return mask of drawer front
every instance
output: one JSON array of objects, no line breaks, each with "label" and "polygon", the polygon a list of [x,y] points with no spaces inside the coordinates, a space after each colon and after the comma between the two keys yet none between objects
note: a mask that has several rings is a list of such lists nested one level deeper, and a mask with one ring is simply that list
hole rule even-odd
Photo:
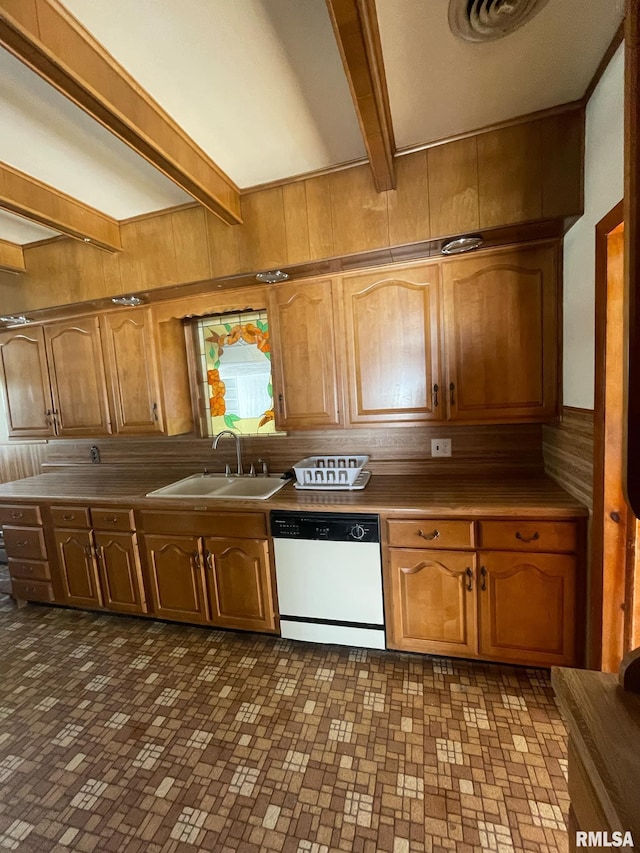
[{"label": "drawer front", "polygon": [[24,559],[47,560],[47,554],[42,528],[36,528],[5,526],[4,531],[5,546],[8,556],[13,558]]},{"label": "drawer front", "polygon": [[135,529],[133,510],[121,509],[117,509],[91,508],[91,518],[94,529],[101,530],[130,531]]},{"label": "drawer front", "polygon": [[38,506],[22,505],[0,505],[0,525],[13,525],[17,524],[34,525],[38,525],[42,524],[40,510]]},{"label": "drawer front", "polygon": [[50,581],[51,577],[49,563],[40,561],[28,561],[9,558],[8,563],[11,578],[29,580],[27,579]]},{"label": "drawer front", "polygon": [[68,527],[77,529],[90,527],[90,519],[88,509],[83,507],[68,507],[59,506],[50,508],[54,528],[60,528]]},{"label": "drawer front", "polygon": [[458,520],[425,519],[421,520],[396,520],[390,519],[388,523],[389,544],[395,547],[414,548],[418,549],[429,548],[441,550],[446,549],[466,549],[474,547],[474,527],[472,521]]},{"label": "drawer front", "polygon": [[12,593],[15,598],[33,601],[51,602],[55,601],[52,585],[44,581],[30,580],[12,580]]},{"label": "drawer front", "polygon": [[185,534],[199,536],[208,536],[230,538],[267,538],[267,527],[265,515],[261,513],[196,513],[149,511],[143,511],[141,515],[143,530],[148,533]]},{"label": "drawer front", "polygon": [[521,521],[486,521],[480,522],[480,546],[484,549],[551,552],[575,552],[577,548],[577,524],[570,522],[537,521],[528,519]]}]

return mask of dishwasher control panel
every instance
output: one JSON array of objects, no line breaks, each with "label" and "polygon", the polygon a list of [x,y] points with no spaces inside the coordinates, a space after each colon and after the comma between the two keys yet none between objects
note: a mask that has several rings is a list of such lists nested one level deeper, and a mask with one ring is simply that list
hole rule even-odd
[{"label": "dishwasher control panel", "polygon": [[371,514],[360,514],[272,511],[270,515],[271,534],[273,538],[335,541],[340,542],[380,542],[379,516]]}]

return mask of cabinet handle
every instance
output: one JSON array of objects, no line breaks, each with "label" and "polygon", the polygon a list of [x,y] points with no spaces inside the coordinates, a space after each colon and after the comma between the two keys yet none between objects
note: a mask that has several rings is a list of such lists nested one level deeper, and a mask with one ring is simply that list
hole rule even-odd
[{"label": "cabinet handle", "polygon": [[200,559],[200,555],[198,551],[196,550],[197,551],[193,551],[191,556],[194,567],[197,568],[199,567]]},{"label": "cabinet handle", "polygon": [[283,415],[284,413],[283,395],[281,392],[278,396],[279,408],[280,415]]},{"label": "cabinet handle", "polygon": [[455,390],[455,385],[452,381],[449,385],[450,399],[450,404],[451,406],[455,405],[455,398],[454,394]]},{"label": "cabinet handle", "polygon": [[436,529],[429,533],[425,533],[419,529],[417,535],[426,540],[431,541],[438,538],[440,534],[438,529]]},{"label": "cabinet handle", "polygon": [[473,574],[471,568],[467,568],[465,573],[468,579],[467,585],[467,589],[468,591],[472,591],[472,586]]},{"label": "cabinet handle", "polygon": [[93,553],[93,549],[91,545],[86,545],[84,548],[85,554],[87,557],[91,557]]},{"label": "cabinet handle", "polygon": [[438,394],[439,388],[438,384],[434,384],[433,387],[433,405],[436,409],[437,408],[439,404],[438,399]]},{"label": "cabinet handle", "polygon": [[65,521],[69,521],[75,519],[75,514],[63,514],[62,519]]},{"label": "cabinet handle", "polygon": [[117,516],[113,516],[111,517],[105,518],[105,523],[115,524],[118,520]]},{"label": "cabinet handle", "polygon": [[23,516],[23,512],[13,511],[12,510],[11,517],[14,519],[21,519]]},{"label": "cabinet handle", "polygon": [[535,532],[529,537],[524,536],[518,531],[515,535],[516,539],[517,539],[524,543],[529,543],[535,541],[539,539],[539,533]]},{"label": "cabinet handle", "polygon": [[480,570],[481,578],[481,590],[484,591],[486,590],[486,577],[487,573],[486,569],[483,565]]},{"label": "cabinet handle", "polygon": [[25,547],[29,544],[27,540],[22,540],[15,543],[16,547]]},{"label": "cabinet handle", "polygon": [[152,412],[153,418],[157,423],[158,419],[158,406],[157,402],[154,402],[152,408]]},{"label": "cabinet handle", "polygon": [[205,553],[206,565],[209,570],[213,570],[213,555],[210,551],[206,551]]}]

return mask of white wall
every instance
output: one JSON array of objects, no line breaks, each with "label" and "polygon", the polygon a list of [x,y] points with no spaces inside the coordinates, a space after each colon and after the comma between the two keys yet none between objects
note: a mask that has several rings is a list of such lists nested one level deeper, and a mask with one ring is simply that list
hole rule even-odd
[{"label": "white wall", "polygon": [[587,105],[585,151],[585,213],[566,235],[564,243],[564,281],[563,404],[567,406],[592,409],[594,405],[594,308],[595,278],[595,226],[623,197],[624,178],[623,129],[624,94],[624,45],[620,45]]}]

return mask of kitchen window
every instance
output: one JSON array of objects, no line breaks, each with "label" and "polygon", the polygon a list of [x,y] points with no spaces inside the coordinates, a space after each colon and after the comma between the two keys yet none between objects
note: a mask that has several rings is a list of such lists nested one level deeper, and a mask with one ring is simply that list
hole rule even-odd
[{"label": "kitchen window", "polygon": [[240,435],[261,435],[275,432],[270,342],[267,314],[265,310],[213,315],[189,321],[197,375],[191,379],[197,387],[196,399],[202,434],[210,437],[225,429],[230,429]]}]

